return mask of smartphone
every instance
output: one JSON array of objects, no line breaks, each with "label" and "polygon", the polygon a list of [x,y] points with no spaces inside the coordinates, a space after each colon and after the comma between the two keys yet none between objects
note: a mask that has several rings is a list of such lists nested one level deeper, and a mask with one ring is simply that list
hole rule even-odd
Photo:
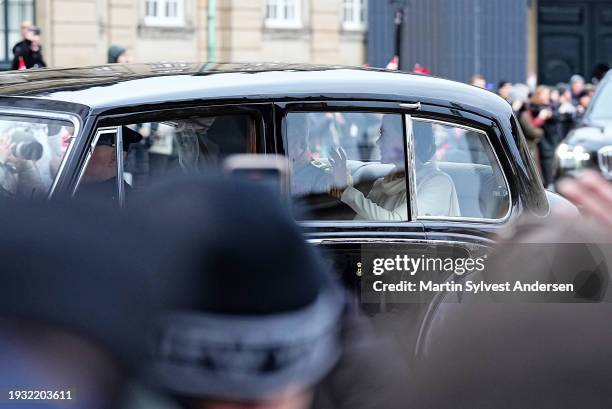
[{"label": "smartphone", "polygon": [[223,169],[227,173],[264,186],[278,193],[283,197],[287,198],[289,193],[289,163],[286,157],[282,155],[242,154],[236,154],[227,157],[223,164]]}]

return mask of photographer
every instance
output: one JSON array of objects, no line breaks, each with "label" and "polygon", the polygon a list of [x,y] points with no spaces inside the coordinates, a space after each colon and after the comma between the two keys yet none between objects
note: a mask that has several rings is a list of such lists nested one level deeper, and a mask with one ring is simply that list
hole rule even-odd
[{"label": "photographer", "polygon": [[16,44],[13,49],[14,56],[11,69],[13,70],[35,68],[43,68],[47,66],[43,58],[42,51],[42,47],[40,43],[40,28],[32,25],[24,29],[24,40]]},{"label": "photographer", "polygon": [[3,133],[0,137],[0,194],[7,197],[21,196],[22,197],[31,197],[46,193],[46,189],[42,181],[40,173],[35,162],[41,158],[43,154],[43,147],[32,135],[23,130],[15,130],[9,133]]},{"label": "photographer", "polygon": [[519,115],[519,121],[524,133],[531,153],[535,161],[540,167],[544,185],[546,188],[552,181],[552,169],[554,157],[554,152],[560,140],[559,124],[557,116],[551,104],[550,96],[551,92],[549,87],[543,86],[538,86],[530,100],[530,103],[523,108]]}]

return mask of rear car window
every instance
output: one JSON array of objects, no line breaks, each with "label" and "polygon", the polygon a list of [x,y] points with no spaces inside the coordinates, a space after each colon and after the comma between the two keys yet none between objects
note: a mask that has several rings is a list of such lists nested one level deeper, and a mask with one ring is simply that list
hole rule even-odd
[{"label": "rear car window", "polygon": [[254,120],[248,115],[222,115],[220,116],[201,116],[157,122],[132,124],[128,127],[139,133],[142,139],[130,147],[124,168],[128,182],[135,189],[141,188],[171,173],[178,172],[186,174],[201,173],[211,169],[218,169],[230,154],[256,153],[256,133]]},{"label": "rear car window", "polygon": [[[125,196],[128,200],[132,191],[145,188],[153,183],[178,174],[200,174],[219,169],[225,159],[231,154],[256,153],[256,128],[254,119],[248,115],[225,115],[207,116],[200,115],[184,118],[170,117],[161,121],[132,123],[122,126],[123,171],[121,180],[125,187]],[[94,150],[87,162],[79,182],[77,195],[89,196],[94,195],[106,197],[113,200],[117,198],[117,177],[119,169],[116,159],[116,134],[100,129],[98,139]]]},{"label": "rear car window", "polygon": [[453,217],[483,219],[500,219],[506,216],[510,207],[509,190],[498,161],[485,133],[477,130],[450,124],[413,118],[413,135],[415,150],[416,183],[418,216],[423,218],[434,217]]},{"label": "rear car window", "polygon": [[72,142],[75,130],[74,124],[68,120],[4,115],[0,115],[0,196],[5,198],[22,197],[30,198],[37,197],[44,197],[49,194],[56,179],[67,151]]}]

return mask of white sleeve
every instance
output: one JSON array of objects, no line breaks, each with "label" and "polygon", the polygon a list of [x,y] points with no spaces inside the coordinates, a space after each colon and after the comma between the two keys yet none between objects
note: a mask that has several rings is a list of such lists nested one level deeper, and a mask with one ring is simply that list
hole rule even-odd
[{"label": "white sleeve", "polygon": [[417,193],[417,207],[419,216],[456,216],[454,211],[451,210],[454,191],[452,182],[449,177],[440,174],[424,182],[420,187]]},{"label": "white sleeve", "polygon": [[344,191],[341,198],[341,201],[348,205],[355,211],[357,215],[366,220],[379,221],[406,221],[407,216],[407,204],[405,201],[399,206],[392,210],[388,210],[380,206],[364,196],[362,192],[352,186],[348,186]]}]

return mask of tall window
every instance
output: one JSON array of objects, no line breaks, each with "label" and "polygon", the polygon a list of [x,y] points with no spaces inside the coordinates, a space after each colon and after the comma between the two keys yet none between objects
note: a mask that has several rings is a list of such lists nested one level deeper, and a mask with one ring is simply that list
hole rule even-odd
[{"label": "tall window", "polygon": [[301,0],[266,0],[266,6],[265,23],[267,27],[276,28],[300,28],[302,24],[301,21]]},{"label": "tall window", "polygon": [[34,9],[35,5],[34,0],[0,0],[0,68],[9,64],[13,57],[12,48],[17,42],[21,41],[20,27],[21,21],[34,21]]},{"label": "tall window", "polygon": [[343,29],[348,30],[364,30],[366,27],[366,0],[343,0],[343,8],[342,17]]},{"label": "tall window", "polygon": [[184,25],[184,0],[145,0],[145,24],[151,26],[180,26]]}]

